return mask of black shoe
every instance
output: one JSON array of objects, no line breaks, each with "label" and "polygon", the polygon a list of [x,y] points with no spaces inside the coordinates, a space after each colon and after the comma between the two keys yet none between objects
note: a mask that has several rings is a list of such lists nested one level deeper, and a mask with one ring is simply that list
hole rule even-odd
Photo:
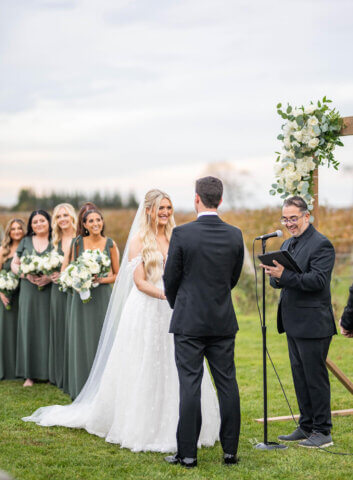
[{"label": "black shoe", "polygon": [[225,465],[233,465],[239,463],[239,458],[234,454],[224,454],[223,459]]},{"label": "black shoe", "polygon": [[287,441],[287,442],[304,440],[310,437],[311,433],[302,429],[302,428],[298,426],[296,430],[290,434],[288,435],[282,435],[278,436],[278,439],[282,441]]},{"label": "black shoe", "polygon": [[179,464],[187,468],[193,468],[197,466],[197,458],[193,458],[187,457],[182,458],[177,454],[174,455],[165,457],[165,461],[170,464],[173,465]]}]

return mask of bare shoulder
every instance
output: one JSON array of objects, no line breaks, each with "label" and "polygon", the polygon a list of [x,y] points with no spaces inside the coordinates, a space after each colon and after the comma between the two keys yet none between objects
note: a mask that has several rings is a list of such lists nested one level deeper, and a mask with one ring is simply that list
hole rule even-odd
[{"label": "bare shoulder", "polygon": [[136,257],[141,253],[142,249],[142,241],[139,235],[140,234],[136,234],[131,240],[129,248],[129,261]]}]

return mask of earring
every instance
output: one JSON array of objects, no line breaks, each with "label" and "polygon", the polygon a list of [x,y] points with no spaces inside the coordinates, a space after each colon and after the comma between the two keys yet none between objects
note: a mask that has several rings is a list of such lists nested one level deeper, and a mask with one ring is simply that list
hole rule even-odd
[{"label": "earring", "polygon": [[84,233],[87,237],[89,233],[87,229],[84,229]]}]

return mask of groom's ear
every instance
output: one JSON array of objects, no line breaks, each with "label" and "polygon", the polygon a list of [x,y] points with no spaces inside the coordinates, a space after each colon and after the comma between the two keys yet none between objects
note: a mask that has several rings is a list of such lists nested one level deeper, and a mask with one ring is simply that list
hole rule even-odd
[{"label": "groom's ear", "polygon": [[221,205],[223,201],[223,197],[221,197],[220,201],[217,208],[221,206],[219,205]]}]

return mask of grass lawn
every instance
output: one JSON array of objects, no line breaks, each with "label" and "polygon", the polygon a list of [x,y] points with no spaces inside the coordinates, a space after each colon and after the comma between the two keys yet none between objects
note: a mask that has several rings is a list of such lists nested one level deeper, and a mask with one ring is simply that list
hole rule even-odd
[{"label": "grass lawn", "polygon": [[[22,389],[22,381],[5,381],[0,383],[0,468],[9,472],[18,480],[131,479],[267,479],[352,479],[353,457],[332,455],[320,451],[303,449],[292,445],[287,450],[262,452],[252,446],[263,439],[263,426],[255,422],[255,418],[262,417],[262,390],[261,335],[258,318],[254,316],[240,316],[240,330],[237,337],[235,354],[238,380],[241,394],[242,422],[239,453],[240,463],[233,467],[226,467],[221,464],[222,451],[219,442],[212,448],[202,448],[198,454],[199,467],[190,471],[177,466],[169,466],[163,460],[163,454],[153,453],[134,453],[110,444],[83,431],[58,427],[46,428],[21,421],[21,417],[30,414],[37,408],[44,405],[69,403],[69,398],[54,387],[46,384],[37,384],[32,388]],[[285,337],[277,334],[275,327],[275,315],[271,313],[268,317],[268,341],[269,349],[294,410],[298,413],[292,384]],[[334,417],[333,439],[335,444],[329,451],[353,452],[353,417]],[[353,365],[352,358],[353,340],[335,336],[330,351],[330,357],[353,379]],[[289,411],[270,365],[268,374],[269,388],[269,416],[288,415]],[[331,376],[332,410],[353,408],[353,398],[335,378]],[[291,432],[295,427],[293,421],[269,424],[269,441],[275,441],[278,434]]]}]

